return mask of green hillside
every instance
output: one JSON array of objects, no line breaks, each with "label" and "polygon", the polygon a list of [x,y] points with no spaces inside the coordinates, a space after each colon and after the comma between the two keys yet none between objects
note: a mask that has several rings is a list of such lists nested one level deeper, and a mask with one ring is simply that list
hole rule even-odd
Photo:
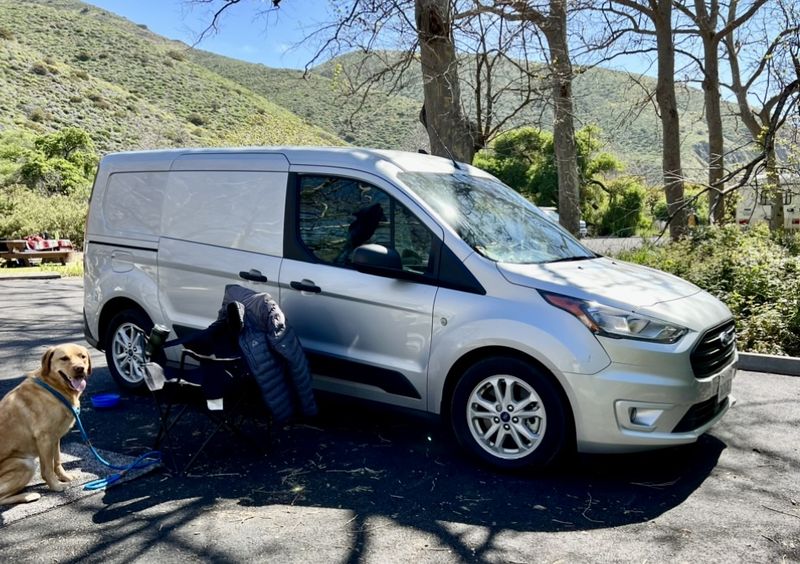
[{"label": "green hillside", "polygon": [[343,141],[334,135],[306,121],[262,96],[192,61],[184,44],[167,40],[125,19],[74,0],[0,2],[0,128],[16,128],[40,133],[54,131],[66,126],[78,126],[88,131],[101,151],[180,146],[299,144],[342,145]]},{"label": "green hillside", "polygon": [[299,115],[310,122],[336,134],[339,138],[358,146],[401,149],[414,151],[427,145],[426,133],[417,118],[422,104],[418,100],[377,89],[364,96],[351,94],[344,79],[334,72],[330,77],[312,72],[305,75],[301,70],[277,69],[233,59],[200,50],[192,50],[188,54],[191,60],[222,76],[232,80]]},{"label": "green hillside", "polygon": [[[608,144],[607,150],[618,155],[632,172],[644,174],[655,181],[660,175],[661,151],[661,127],[652,99],[656,83],[655,79],[644,77],[637,78],[638,86],[626,73],[599,68],[594,68],[576,76],[573,85],[577,128],[591,123],[600,127]],[[679,88],[677,94],[681,112],[682,146],[685,174],[690,177],[704,178],[706,172],[707,144],[707,130],[704,120],[704,102],[702,92],[695,88]],[[353,53],[336,58],[314,69],[321,76],[332,77],[344,73],[355,77],[373,75],[384,68],[387,60],[392,61],[391,54],[382,53],[379,57]],[[533,125],[547,130],[552,130],[552,115],[547,95],[521,112],[511,121],[511,126]],[[399,88],[392,84],[397,94],[420,103],[422,99],[421,73],[418,65],[410,65]],[[742,147],[743,141],[741,127],[737,127],[733,107],[723,107],[726,148]],[[507,63],[497,66],[493,76],[494,83],[501,85],[515,77],[517,72],[513,66]],[[509,115],[516,106],[515,95],[510,93],[501,97],[495,109],[499,116]],[[466,82],[473,72],[468,63],[461,67],[461,74]],[[461,87],[469,110],[474,102],[470,99],[468,88]],[[542,84],[538,90],[548,93],[548,85]]]}]

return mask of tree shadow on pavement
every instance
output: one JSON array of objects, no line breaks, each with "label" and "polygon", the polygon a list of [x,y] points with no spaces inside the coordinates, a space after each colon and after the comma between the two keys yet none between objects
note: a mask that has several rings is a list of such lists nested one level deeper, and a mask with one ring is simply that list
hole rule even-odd
[{"label": "tree shadow on pavement", "polygon": [[[482,561],[481,551],[491,549],[495,536],[505,531],[540,532],[593,530],[649,521],[678,506],[709,477],[726,445],[708,434],[692,445],[633,455],[576,455],[557,468],[544,472],[504,473],[482,467],[462,453],[439,423],[364,403],[322,397],[320,417],[271,431],[266,455],[222,433],[213,439],[187,476],[179,477],[158,471],[103,492],[103,508],[93,515],[92,521],[106,529],[102,542],[91,547],[91,554],[113,554],[115,543],[134,534],[142,536],[141,547],[157,541],[186,542],[171,536],[169,532],[195,521],[223,500],[241,508],[255,509],[275,506],[346,509],[354,516],[348,523],[349,560],[355,563],[371,541],[371,524],[377,518],[431,535],[463,560]],[[87,397],[83,400],[82,420],[95,447],[135,457],[150,448],[158,428],[157,411],[150,395],[127,393],[117,410],[95,410]],[[177,456],[187,456],[202,440],[203,417],[191,416],[177,433]],[[487,536],[477,549],[467,543],[448,523],[482,528]],[[115,389],[105,369],[101,369],[89,395]],[[199,556],[225,562],[224,554],[207,545]],[[63,440],[78,441],[81,437],[74,431]],[[190,553],[198,548],[185,545],[176,547]],[[15,385],[16,381],[2,382],[3,389]]]},{"label": "tree shadow on pavement", "polygon": [[[231,500],[244,509],[279,505],[300,507],[345,509],[354,515],[350,522],[350,561],[357,562],[370,541],[370,523],[377,517],[432,535],[464,560],[481,560],[481,550],[469,546],[446,524],[453,523],[484,528],[489,534],[481,546],[488,551],[494,536],[504,531],[545,532],[601,529],[648,521],[678,506],[699,487],[715,467],[726,444],[706,434],[696,444],[635,455],[578,455],[558,468],[540,473],[502,473],[482,467],[464,456],[438,424],[348,400],[324,400],[320,417],[312,422],[295,424],[273,431],[268,453],[262,456],[223,436],[212,442],[186,477],[174,477],[164,473],[144,477],[104,493],[105,507],[92,518],[96,524],[125,523],[124,534],[131,534],[132,526],[155,542],[180,525],[190,523],[221,500]],[[130,396],[124,426],[112,424],[119,414],[97,412],[91,420],[94,429],[106,428],[100,447],[115,451],[113,442],[127,451],[147,448],[155,430],[155,412],[146,396]],[[170,509],[140,521],[134,515],[162,506]],[[185,443],[188,451],[198,439],[191,421]],[[111,535],[108,548],[116,541]]]}]

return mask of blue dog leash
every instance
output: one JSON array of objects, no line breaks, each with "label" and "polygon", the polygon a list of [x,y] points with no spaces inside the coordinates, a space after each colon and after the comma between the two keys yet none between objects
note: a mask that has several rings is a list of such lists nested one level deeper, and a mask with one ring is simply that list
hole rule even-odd
[{"label": "blue dog leash", "polygon": [[140,456],[130,464],[123,466],[114,465],[105,460],[96,450],[91,443],[80,418],[80,407],[76,407],[58,391],[39,378],[35,378],[34,382],[48,391],[70,410],[74,417],[80,430],[82,438],[98,461],[111,469],[121,471],[107,477],[91,481],[84,484],[84,490],[91,490],[101,489],[118,481],[128,472],[132,470],[143,469],[161,462],[161,455],[160,451],[150,451]]}]

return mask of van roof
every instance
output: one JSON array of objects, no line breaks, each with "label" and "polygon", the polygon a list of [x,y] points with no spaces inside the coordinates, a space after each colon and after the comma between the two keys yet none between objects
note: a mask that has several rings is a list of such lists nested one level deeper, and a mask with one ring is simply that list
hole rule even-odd
[{"label": "van roof", "polygon": [[[199,165],[202,170],[212,163],[214,168],[242,170],[243,164],[247,170],[255,165],[256,161],[263,163],[264,157],[274,156],[284,165],[278,168],[287,170],[293,165],[331,166],[364,170],[375,170],[388,161],[403,170],[410,171],[451,173],[456,170],[451,160],[426,154],[392,150],[383,150],[353,147],[244,147],[240,148],[189,148],[111,153],[102,158],[101,165],[107,173],[128,170],[146,170],[155,171],[179,168],[187,170],[187,166]],[[274,157],[271,162],[272,166],[278,165]],[[467,168],[467,164],[459,163],[460,167]],[[469,167],[471,173],[475,173],[476,169]]]}]

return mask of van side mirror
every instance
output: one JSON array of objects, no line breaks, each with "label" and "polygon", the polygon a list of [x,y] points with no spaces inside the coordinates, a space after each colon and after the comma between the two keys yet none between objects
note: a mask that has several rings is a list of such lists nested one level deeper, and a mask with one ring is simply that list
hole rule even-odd
[{"label": "van side mirror", "polygon": [[366,244],[358,247],[353,251],[351,262],[356,269],[365,273],[385,276],[402,277],[403,269],[401,258],[397,251],[378,244]]}]

